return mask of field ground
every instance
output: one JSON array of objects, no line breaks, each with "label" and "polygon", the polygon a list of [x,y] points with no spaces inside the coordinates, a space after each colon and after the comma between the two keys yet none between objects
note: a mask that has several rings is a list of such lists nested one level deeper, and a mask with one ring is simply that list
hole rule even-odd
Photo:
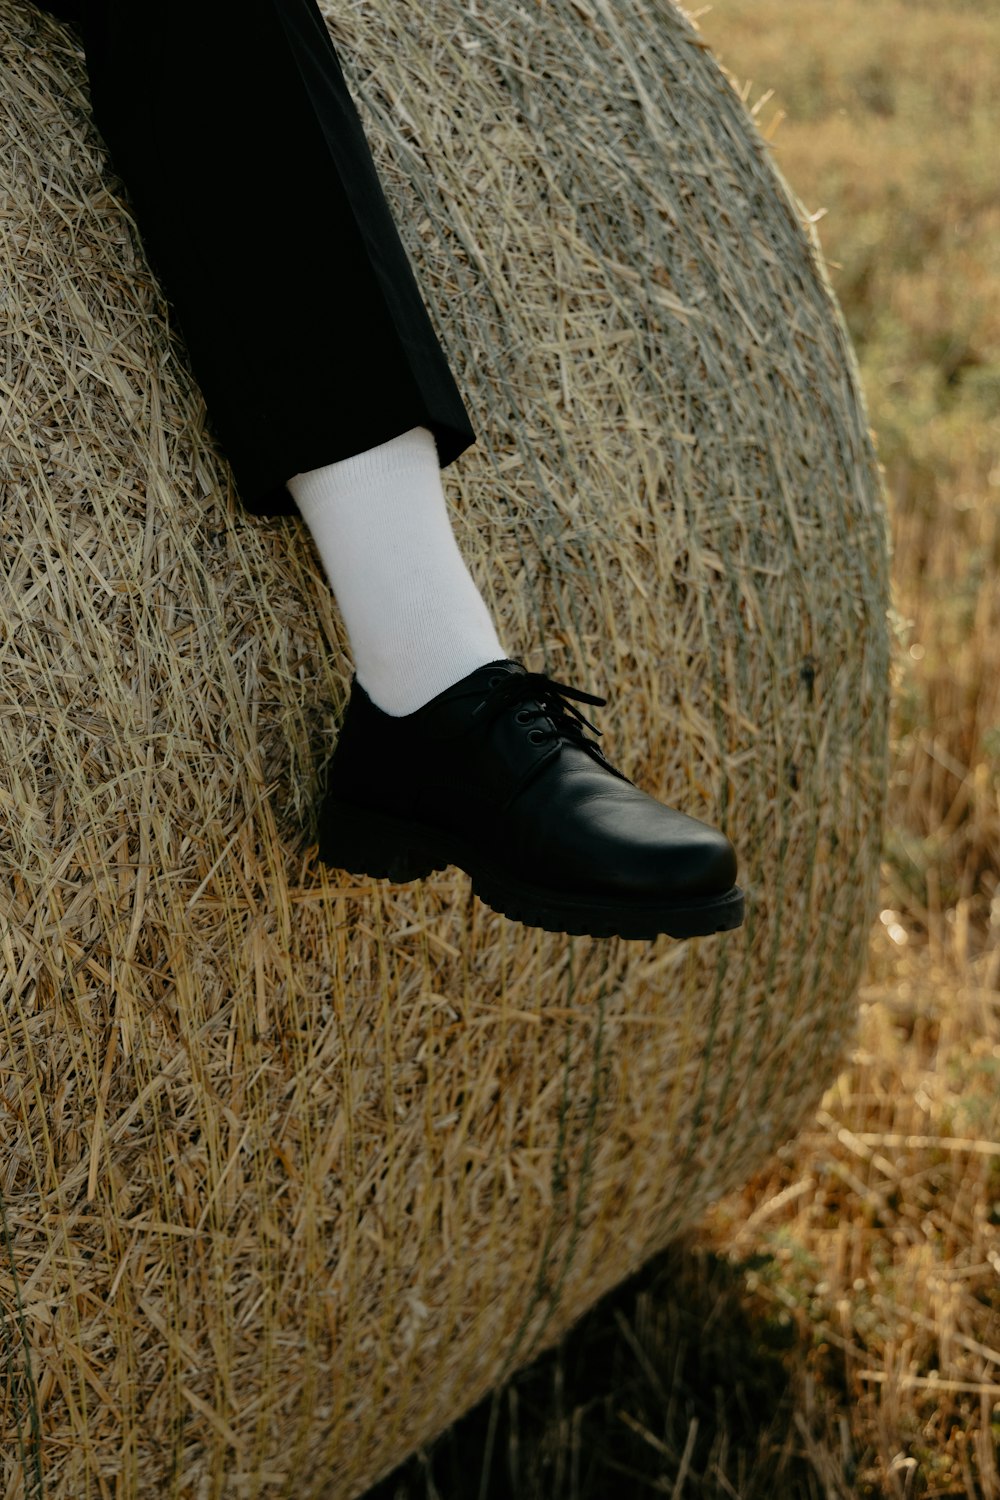
[{"label": "field ground", "polygon": [[818,221],[818,231],[856,348],[890,494],[899,657],[894,687],[893,766],[880,919],[872,935],[857,1051],[810,1125],[764,1174],[718,1206],[696,1235],[651,1265],[581,1322],[567,1341],[373,1493],[381,1500],[577,1500],[610,1497],[979,1497],[1000,1500],[1000,434],[1000,4],[993,0],[718,0],[693,16],[751,109],[791,187]]}]

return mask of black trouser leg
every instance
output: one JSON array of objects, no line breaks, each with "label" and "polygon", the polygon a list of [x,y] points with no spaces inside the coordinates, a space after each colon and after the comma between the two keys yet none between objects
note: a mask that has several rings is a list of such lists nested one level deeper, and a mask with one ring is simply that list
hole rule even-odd
[{"label": "black trouser leg", "polygon": [[476,439],[383,193],[326,25],[314,0],[173,0],[158,6],[143,0],[50,0],[46,7],[81,24],[96,121],[123,180],[152,263],[175,310],[212,422],[246,508],[261,515],[296,512],[284,483],[291,475],[346,458],[421,424],[434,431],[442,468]]}]

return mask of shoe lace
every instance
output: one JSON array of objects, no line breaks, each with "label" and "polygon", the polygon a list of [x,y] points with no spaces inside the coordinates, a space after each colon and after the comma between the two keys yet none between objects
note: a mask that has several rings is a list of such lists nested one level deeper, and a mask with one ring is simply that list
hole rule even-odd
[{"label": "shoe lace", "polygon": [[531,719],[548,721],[548,727],[544,729],[537,722],[530,733],[539,736],[537,743],[567,737],[600,760],[603,765],[609,765],[600,747],[585,737],[584,727],[600,737],[601,731],[575,707],[573,700],[595,706],[605,706],[608,700],[555,680],[542,673],[528,672],[503,678],[474,712],[485,712],[487,727],[510,707],[521,704],[525,724]]}]

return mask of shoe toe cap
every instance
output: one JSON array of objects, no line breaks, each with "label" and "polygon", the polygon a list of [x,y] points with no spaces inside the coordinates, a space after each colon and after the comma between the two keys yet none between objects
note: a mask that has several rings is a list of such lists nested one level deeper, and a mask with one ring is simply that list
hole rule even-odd
[{"label": "shoe toe cap", "polygon": [[736,882],[738,867],[736,851],[727,836],[720,831],[692,818],[687,820],[691,827],[684,830],[683,836],[674,835],[667,848],[662,851],[663,869],[669,872],[677,884],[678,892],[695,896],[709,896],[730,890]]},{"label": "shoe toe cap", "polygon": [[606,874],[610,886],[623,893],[631,893],[638,899],[697,899],[723,894],[735,885],[737,873],[737,855],[729,839],[720,831],[698,820],[656,805],[637,827],[626,819],[609,851]]},{"label": "shoe toe cap", "polygon": [[586,796],[573,798],[572,810],[558,795],[539,808],[535,854],[540,871],[544,865],[551,881],[561,879],[581,890],[644,901],[681,901],[719,895],[731,890],[737,879],[737,854],[727,835],[698,819],[667,807],[628,783],[605,781],[588,786]]}]

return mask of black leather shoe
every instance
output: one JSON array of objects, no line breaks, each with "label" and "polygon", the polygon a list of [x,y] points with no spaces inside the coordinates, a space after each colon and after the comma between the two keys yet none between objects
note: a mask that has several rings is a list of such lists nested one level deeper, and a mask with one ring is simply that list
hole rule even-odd
[{"label": "black leather shoe", "polygon": [[504,659],[478,669],[410,715],[394,717],[379,710],[355,679],[319,815],[319,857],[324,863],[357,874],[407,882],[453,863],[471,875],[474,892],[490,907],[524,923],[555,932],[650,939],[663,932],[680,939],[738,927],[743,919],[744,895],[735,884],[737,859],[729,839],[703,822],[658,803],[613,767],[583,728],[596,729],[568,700],[600,705],[607,702]]}]

